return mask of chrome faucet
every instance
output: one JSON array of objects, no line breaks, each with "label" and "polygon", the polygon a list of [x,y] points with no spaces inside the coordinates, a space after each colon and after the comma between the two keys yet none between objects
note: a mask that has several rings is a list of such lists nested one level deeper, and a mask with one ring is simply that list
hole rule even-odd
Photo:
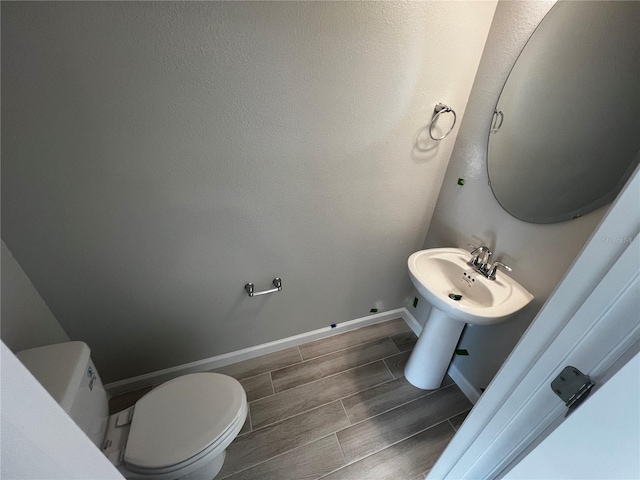
[{"label": "chrome faucet", "polygon": [[491,267],[488,272],[488,277],[491,281],[496,279],[496,274],[498,267],[502,267],[506,270],[510,272],[512,271],[512,268],[502,263],[503,262],[495,261]]},{"label": "chrome faucet", "polygon": [[472,257],[468,263],[470,265],[478,269],[487,269],[489,265],[490,256],[494,253],[487,246],[483,246],[477,247],[471,244],[467,245],[473,249],[471,253]]},{"label": "chrome faucet", "polygon": [[492,264],[489,262],[493,253],[487,246],[483,246],[477,247],[468,243],[468,246],[472,248],[471,258],[467,263],[477,271],[482,274],[490,280],[495,280],[498,267],[501,267],[508,271],[513,271],[510,267],[501,262],[496,261]]}]

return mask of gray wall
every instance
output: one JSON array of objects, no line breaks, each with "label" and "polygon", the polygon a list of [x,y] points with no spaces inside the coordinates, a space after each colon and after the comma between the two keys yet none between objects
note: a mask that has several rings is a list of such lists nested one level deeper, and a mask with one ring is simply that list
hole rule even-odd
[{"label": "gray wall", "polygon": [[3,341],[13,352],[45,345],[68,341],[69,338],[3,241],[1,247],[1,308],[0,335]]},{"label": "gray wall", "polygon": [[[488,134],[493,111],[503,85],[514,62],[532,32],[554,2],[525,1],[521,2],[499,2],[469,100],[467,113],[462,123],[445,177],[424,247],[451,246],[465,247],[468,243],[489,245],[495,253],[494,259],[501,260],[513,268],[511,275],[535,296],[535,300],[515,317],[507,322],[492,326],[466,327],[458,347],[468,349],[470,356],[455,356],[454,363],[464,376],[477,388],[486,387],[569,267],[608,207],[604,207],[576,220],[547,225],[526,223],[509,215],[496,201],[489,186],[486,165]],[[465,186],[457,185],[458,178],[465,178]]]},{"label": "gray wall", "polygon": [[[404,305],[409,287],[406,258],[422,246],[456,134],[437,145],[427,142],[420,130],[429,122],[435,102],[450,103],[462,118],[496,2],[15,2],[2,2],[2,237],[71,338],[88,342],[104,380],[108,382],[240,349],[367,315],[374,305],[388,310]],[[242,288],[249,280],[262,290],[278,275],[283,278],[284,292],[250,300]]]}]

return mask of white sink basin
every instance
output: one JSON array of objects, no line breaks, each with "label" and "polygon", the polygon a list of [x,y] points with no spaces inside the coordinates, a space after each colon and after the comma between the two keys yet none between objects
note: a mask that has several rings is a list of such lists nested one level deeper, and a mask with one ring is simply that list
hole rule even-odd
[{"label": "white sink basin", "polygon": [[[490,280],[467,264],[471,257],[467,250],[456,248],[435,248],[416,252],[408,258],[409,273],[413,284],[429,303],[454,319],[476,325],[487,325],[502,321],[528,304],[534,297],[518,283],[500,271],[494,280]],[[449,296],[462,295],[458,301]]]},{"label": "white sink basin", "polygon": [[405,367],[405,378],[419,389],[435,389],[439,387],[446,373],[455,349],[465,324],[486,325],[497,323],[505,320],[531,302],[533,296],[518,283],[500,271],[494,280],[490,280],[467,264],[471,257],[467,250],[456,248],[436,248],[416,252],[409,257],[408,264],[411,280],[420,293],[432,306],[417,343]]}]

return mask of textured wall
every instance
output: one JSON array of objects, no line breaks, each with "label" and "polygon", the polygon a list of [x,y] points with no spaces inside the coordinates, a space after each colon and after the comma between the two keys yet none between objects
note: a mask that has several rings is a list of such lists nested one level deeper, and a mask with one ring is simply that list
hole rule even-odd
[{"label": "textured wall", "polygon": [[[2,2],[2,236],[70,337],[87,342],[106,382],[232,351],[366,315],[377,301],[386,309],[402,306],[410,289],[405,259],[422,245],[456,135],[434,147],[419,134],[439,100],[452,105],[462,117],[495,7],[495,2],[75,2],[40,3]],[[264,289],[276,275],[283,278],[284,292],[250,300],[242,288],[249,281]]]},{"label": "textured wall", "polygon": [[49,309],[7,247],[2,241],[1,250],[1,313],[0,334],[4,343],[14,352],[25,349],[68,341],[69,338]]},{"label": "textured wall", "polygon": [[[466,327],[459,346],[468,350],[471,355],[455,357],[454,364],[478,389],[486,387],[571,264],[608,207],[604,207],[576,220],[554,224],[529,224],[510,216],[496,201],[489,186],[486,164],[488,134],[493,111],[503,85],[514,62],[534,29],[555,2],[524,1],[520,2],[499,2],[468,104],[467,113],[460,129],[428,233],[425,247],[448,246],[466,247],[467,243],[489,245],[495,253],[494,259],[501,260],[513,268],[511,275],[535,296],[535,300],[515,317],[505,323],[483,327]],[[461,177],[467,181],[462,188],[456,182]]]}]

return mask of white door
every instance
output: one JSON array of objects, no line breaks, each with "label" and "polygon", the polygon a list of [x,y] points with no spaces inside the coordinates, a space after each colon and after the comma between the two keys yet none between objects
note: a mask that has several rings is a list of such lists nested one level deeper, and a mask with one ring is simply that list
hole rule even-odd
[{"label": "white door", "polygon": [[[633,176],[596,229],[578,257],[478,402],[429,474],[428,479],[490,479],[500,477],[522,458],[524,454],[562,422],[566,409],[563,403],[551,390],[550,383],[566,365],[574,366],[593,379],[598,389],[620,366],[620,359],[637,350],[640,340],[640,169]],[[545,252],[532,252],[543,261]]]},{"label": "white door", "polygon": [[640,354],[637,354],[599,390],[592,395],[566,420],[509,472],[502,478],[510,480],[523,480],[572,479],[578,480],[627,479],[637,480],[640,476]]}]

